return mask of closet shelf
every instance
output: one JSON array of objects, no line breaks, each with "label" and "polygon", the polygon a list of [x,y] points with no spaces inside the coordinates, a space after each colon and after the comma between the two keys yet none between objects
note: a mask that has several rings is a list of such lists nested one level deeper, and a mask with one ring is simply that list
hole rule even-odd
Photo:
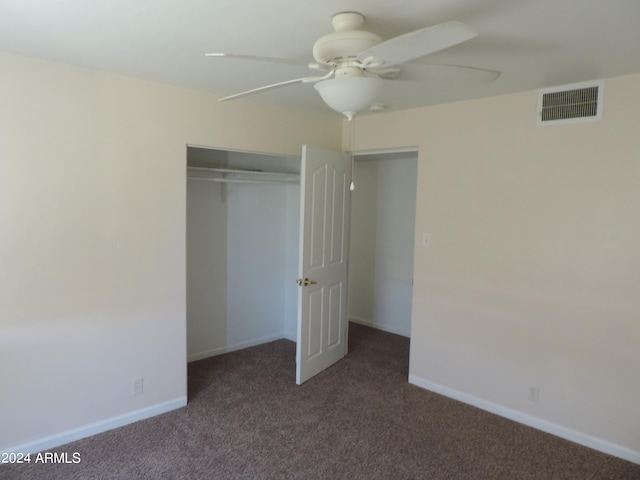
[{"label": "closet shelf", "polygon": [[[295,173],[269,172],[254,170],[243,170],[223,168],[188,167],[188,173],[187,178],[197,180],[221,183],[298,183],[300,179],[300,175]],[[190,173],[200,172],[200,175]]]}]

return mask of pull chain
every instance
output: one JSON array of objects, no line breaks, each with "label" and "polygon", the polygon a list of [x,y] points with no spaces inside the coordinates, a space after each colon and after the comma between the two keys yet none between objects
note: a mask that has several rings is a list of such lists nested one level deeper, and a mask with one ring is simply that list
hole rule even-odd
[{"label": "pull chain", "polygon": [[355,163],[354,154],[354,147],[355,125],[355,116],[349,117],[350,129],[350,144],[351,166],[351,176],[350,191],[355,191],[354,174],[354,161]]}]

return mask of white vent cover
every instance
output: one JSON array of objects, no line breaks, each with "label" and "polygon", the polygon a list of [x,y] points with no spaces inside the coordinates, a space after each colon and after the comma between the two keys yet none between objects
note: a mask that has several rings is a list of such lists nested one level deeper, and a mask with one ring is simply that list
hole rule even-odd
[{"label": "white vent cover", "polygon": [[539,91],[538,108],[538,125],[547,125],[573,123],[601,120],[602,116],[602,106],[604,90],[604,80],[599,80],[542,89]]}]

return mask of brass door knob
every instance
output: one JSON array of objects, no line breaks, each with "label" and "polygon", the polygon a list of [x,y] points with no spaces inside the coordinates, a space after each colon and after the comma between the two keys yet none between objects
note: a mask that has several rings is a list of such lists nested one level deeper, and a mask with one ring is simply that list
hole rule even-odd
[{"label": "brass door knob", "polygon": [[313,284],[314,284],[318,283],[307,278],[303,278],[305,279],[297,279],[297,284],[300,286],[307,286]]}]

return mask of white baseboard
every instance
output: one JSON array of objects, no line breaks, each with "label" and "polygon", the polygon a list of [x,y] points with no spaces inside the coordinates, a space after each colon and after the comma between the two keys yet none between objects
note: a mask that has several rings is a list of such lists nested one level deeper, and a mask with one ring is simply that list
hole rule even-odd
[{"label": "white baseboard", "polygon": [[0,451],[0,456],[6,453],[35,453],[50,449],[78,440],[158,415],[183,407],[187,404],[187,396],[166,402],[162,403],[121,415],[102,421],[90,424],[77,428],[65,431],[61,433],[45,437],[41,439]]},{"label": "white baseboard", "polygon": [[615,456],[634,463],[640,464],[640,452],[571,429],[494,403],[474,396],[409,374],[409,383],[419,387],[454,399],[520,423],[596,450]]},{"label": "white baseboard", "polygon": [[266,343],[284,338],[283,334],[277,334],[243,342],[233,345],[221,347],[197,353],[189,354],[187,358],[187,362],[191,362],[235,351]]},{"label": "white baseboard", "polygon": [[406,337],[410,337],[410,332],[390,325],[382,324],[375,323],[370,320],[358,317],[350,316],[349,319],[352,322],[387,332]]}]

